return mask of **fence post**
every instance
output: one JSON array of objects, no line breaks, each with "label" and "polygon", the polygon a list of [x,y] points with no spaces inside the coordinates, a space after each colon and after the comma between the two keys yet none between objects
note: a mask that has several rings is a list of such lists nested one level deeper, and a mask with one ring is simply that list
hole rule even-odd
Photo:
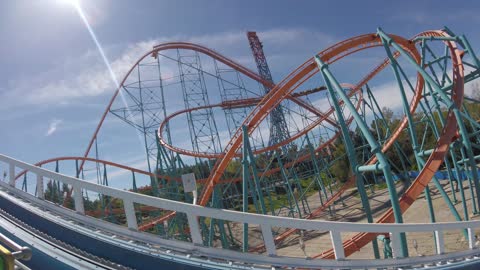
[{"label": "fence post", "polygon": [[81,214],[85,214],[83,198],[82,190],[80,186],[78,185],[74,185],[73,190],[74,188],[74,196],[75,208],[76,212]]},{"label": "fence post", "polygon": [[267,253],[270,256],[276,256],[276,249],[272,233],[271,228],[271,226],[262,224],[261,227],[263,238]]},{"label": "fence post", "polygon": [[391,244],[391,245],[393,253],[393,258],[402,258],[402,251],[401,242],[400,233],[396,232],[392,232],[391,234],[390,232]]},{"label": "fence post", "polygon": [[39,174],[37,174],[37,178],[36,189],[37,197],[41,199],[44,199],[44,193],[43,180],[43,176]]},{"label": "fence post", "polygon": [[441,231],[435,231],[435,238],[436,244],[437,254],[442,255],[440,254],[444,254],[445,249],[444,248],[444,239],[443,232]]},{"label": "fence post", "polygon": [[127,225],[129,229],[134,230],[138,230],[138,227],[135,212],[134,206],[132,201],[125,199],[123,199],[124,209],[127,221]]},{"label": "fence post", "polygon": [[15,187],[15,167],[14,163],[9,163],[9,185],[13,187]]},{"label": "fence post", "polygon": [[192,214],[188,213],[187,216],[189,226],[191,235],[192,241],[195,245],[203,245],[202,237],[200,233],[200,229],[198,221],[197,216],[196,216]]},{"label": "fence post", "polygon": [[345,258],[344,250],[342,241],[341,237],[341,233],[338,231],[333,231],[333,229],[330,233],[332,244],[334,251],[336,260],[341,260]]},{"label": "fence post", "polygon": [[469,249],[474,249],[476,248],[475,243],[475,236],[473,228],[467,228],[468,236]]}]

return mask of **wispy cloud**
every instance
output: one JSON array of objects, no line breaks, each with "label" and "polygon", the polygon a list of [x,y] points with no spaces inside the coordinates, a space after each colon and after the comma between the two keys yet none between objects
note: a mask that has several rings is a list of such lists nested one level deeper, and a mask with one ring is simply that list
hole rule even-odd
[{"label": "wispy cloud", "polygon": [[430,24],[437,24],[440,22],[444,23],[448,22],[449,23],[461,21],[465,21],[475,23],[479,22],[478,12],[473,9],[458,9],[453,12],[446,12],[430,11],[422,9],[418,10],[411,11],[405,12],[400,12],[391,16],[390,16],[389,20],[393,22],[405,22],[417,24],[421,25]]},{"label": "wispy cloud", "polygon": [[61,125],[63,121],[59,119],[54,119],[50,121],[48,129],[46,133],[45,132],[45,136],[49,136],[53,134],[57,131],[59,126]]},{"label": "wispy cloud", "polygon": [[[7,86],[9,90],[0,92],[0,104],[6,109],[21,105],[58,104],[68,103],[75,99],[92,97],[114,92],[115,86],[98,53],[94,49],[81,54],[75,59],[68,59],[56,67],[39,74],[31,74],[27,77],[9,82]],[[144,54],[150,50],[157,44],[169,41],[186,41],[201,44],[233,57],[243,64],[249,63],[253,69],[253,60],[250,55],[247,39],[244,31],[231,31],[214,34],[194,36],[179,35],[140,41],[126,46],[118,45],[104,46],[107,55],[111,60],[111,66],[115,75],[121,80],[135,62]],[[292,51],[292,46],[314,44],[318,49],[331,42],[333,38],[323,33],[301,29],[273,29],[259,32],[263,42],[269,43],[269,51],[273,58],[284,53],[287,54]],[[300,64],[304,59],[299,59]]]}]

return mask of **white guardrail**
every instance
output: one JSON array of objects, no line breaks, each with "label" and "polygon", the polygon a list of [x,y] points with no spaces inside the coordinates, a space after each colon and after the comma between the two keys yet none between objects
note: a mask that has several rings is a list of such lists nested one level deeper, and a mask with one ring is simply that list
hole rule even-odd
[{"label": "white guardrail", "polygon": [[[67,210],[72,215],[84,215],[84,201],[82,191],[90,191],[117,198],[123,201],[126,219],[128,228],[132,233],[137,231],[138,226],[134,208],[134,203],[145,205],[186,214],[193,244],[192,250],[211,256],[220,256],[240,261],[274,265],[288,265],[297,264],[309,267],[370,267],[408,265],[417,265],[457,260],[468,259],[475,255],[480,254],[480,249],[476,249],[475,242],[474,228],[480,228],[480,221],[455,222],[426,224],[379,224],[357,223],[294,219],[286,217],[270,216],[203,207],[140,194],[100,185],[44,169],[0,154],[0,161],[6,163],[9,169],[8,185],[1,183],[2,186],[9,186],[12,191],[15,187],[16,167],[36,175],[37,187],[37,198],[43,201],[43,182],[43,178],[53,179],[72,186],[74,191],[73,196],[75,204],[75,211],[67,209],[62,209],[63,213]],[[203,246],[198,217],[205,217],[234,222],[259,225],[267,253],[266,255],[256,254],[249,254],[217,248]],[[332,244],[335,254],[336,260],[309,259],[281,256],[277,256],[276,248],[271,227],[292,228],[304,230],[329,231]],[[342,232],[390,233],[394,259],[368,260],[355,259],[351,260],[345,259],[341,236]],[[399,258],[400,248],[396,236],[404,232],[435,232],[436,255],[419,257]],[[445,254],[445,246],[443,232],[447,230],[464,230],[468,230],[468,237],[469,249]],[[179,250],[185,250],[185,243],[180,241],[170,241],[168,242],[179,242]],[[92,221],[92,224],[96,224],[93,217],[84,217]],[[24,191],[16,189],[19,193]],[[145,234],[139,232],[135,235]]]}]

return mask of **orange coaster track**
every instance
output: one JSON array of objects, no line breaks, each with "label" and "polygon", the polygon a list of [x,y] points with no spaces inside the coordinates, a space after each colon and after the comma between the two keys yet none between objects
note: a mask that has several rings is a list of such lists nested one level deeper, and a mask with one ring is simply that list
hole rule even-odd
[{"label": "orange coaster track", "polygon": [[[143,55],[128,72],[113,95],[90,141],[83,157],[62,157],[43,161],[36,164],[38,166],[49,163],[65,160],[81,160],[80,171],[86,161],[95,162],[150,176],[173,181],[180,181],[180,179],[154,174],[112,162],[90,158],[88,156],[105,119],[127,78],[138,64],[148,56],[157,57],[160,51],[172,49],[188,49],[205,54],[271,89],[264,97],[231,101],[196,108],[181,110],[167,116],[159,126],[157,134],[160,144],[174,152],[193,157],[217,159],[208,179],[197,180],[204,185],[198,201],[199,205],[206,206],[210,200],[215,186],[222,183],[242,181],[240,178],[230,179],[222,179],[226,168],[233,159],[241,156],[240,151],[243,137],[241,127],[236,131],[222,152],[199,152],[183,149],[168,143],[163,136],[167,123],[177,116],[196,110],[218,107],[227,108],[254,107],[241,125],[247,127],[248,134],[252,134],[272,111],[284,100],[290,100],[318,117],[314,121],[283,142],[256,150],[254,154],[275,150],[301,137],[325,121],[337,128],[338,126],[332,116],[334,112],[333,108],[324,113],[299,98],[313,92],[293,92],[320,71],[313,57],[309,59],[292,72],[276,85],[264,80],[256,73],[210,49],[196,44],[181,42],[172,42],[156,46],[150,51]],[[402,213],[407,210],[426,187],[444,160],[450,145],[459,135],[457,131],[457,120],[454,114],[449,110],[443,129],[434,149],[420,173],[399,201],[400,208]],[[442,37],[450,52],[453,73],[452,100],[456,107],[461,107],[463,101],[464,71],[462,60],[463,52],[457,48],[456,42],[448,39],[450,35],[444,31],[424,31],[410,40],[396,35],[388,35],[392,40],[408,53],[420,67],[422,62],[415,43],[417,37]],[[341,41],[317,54],[323,62],[329,65],[355,53],[384,45],[379,35],[373,33],[358,36]],[[357,96],[356,110],[360,108],[363,98],[361,88],[391,63],[388,57],[355,85],[343,84],[342,87],[350,90],[348,97]],[[345,255],[349,256],[372,241],[378,235],[370,233],[360,233],[344,242]],[[357,179],[353,176],[320,207],[313,210],[305,219],[313,219],[317,217],[337,200],[348,189],[355,186]],[[424,79],[418,72],[414,94],[410,102],[409,110],[413,115],[421,101],[424,89]],[[384,153],[390,149],[408,125],[408,120],[405,116],[380,149]],[[139,230],[146,230],[175,216],[176,212],[171,212],[163,216],[139,225]],[[389,208],[376,222],[381,223],[389,223],[394,222],[393,210]],[[334,143],[341,133],[338,129],[335,134],[316,148],[314,152],[319,152],[325,147]],[[309,158],[309,153],[283,165],[287,168]],[[296,231],[292,229],[284,232],[275,238],[276,243],[280,242]],[[333,249],[314,256],[331,259],[335,257]],[[267,176],[278,172],[281,168],[272,168],[262,173]],[[377,163],[377,158],[373,155],[364,165],[372,165]],[[250,251],[259,251],[264,248],[262,245],[250,248]],[[353,123],[353,117],[347,118],[347,124]],[[396,58],[401,55],[398,51],[392,55]],[[327,88],[321,87],[314,91],[321,91]]]}]

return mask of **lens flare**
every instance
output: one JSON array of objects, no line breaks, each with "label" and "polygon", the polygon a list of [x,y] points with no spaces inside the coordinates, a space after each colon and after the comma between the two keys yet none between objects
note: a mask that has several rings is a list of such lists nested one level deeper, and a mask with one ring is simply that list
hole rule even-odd
[{"label": "lens flare", "polygon": [[[108,70],[111,78],[115,85],[117,90],[120,86],[120,85],[107,57],[98,39],[82,9],[80,4],[78,0],[61,0],[67,2],[73,5],[86,27],[100,54],[104,63]],[[130,110],[122,91],[119,91],[119,94],[130,116],[134,115]],[[143,144],[142,137],[138,130],[136,132],[141,146]]]}]

